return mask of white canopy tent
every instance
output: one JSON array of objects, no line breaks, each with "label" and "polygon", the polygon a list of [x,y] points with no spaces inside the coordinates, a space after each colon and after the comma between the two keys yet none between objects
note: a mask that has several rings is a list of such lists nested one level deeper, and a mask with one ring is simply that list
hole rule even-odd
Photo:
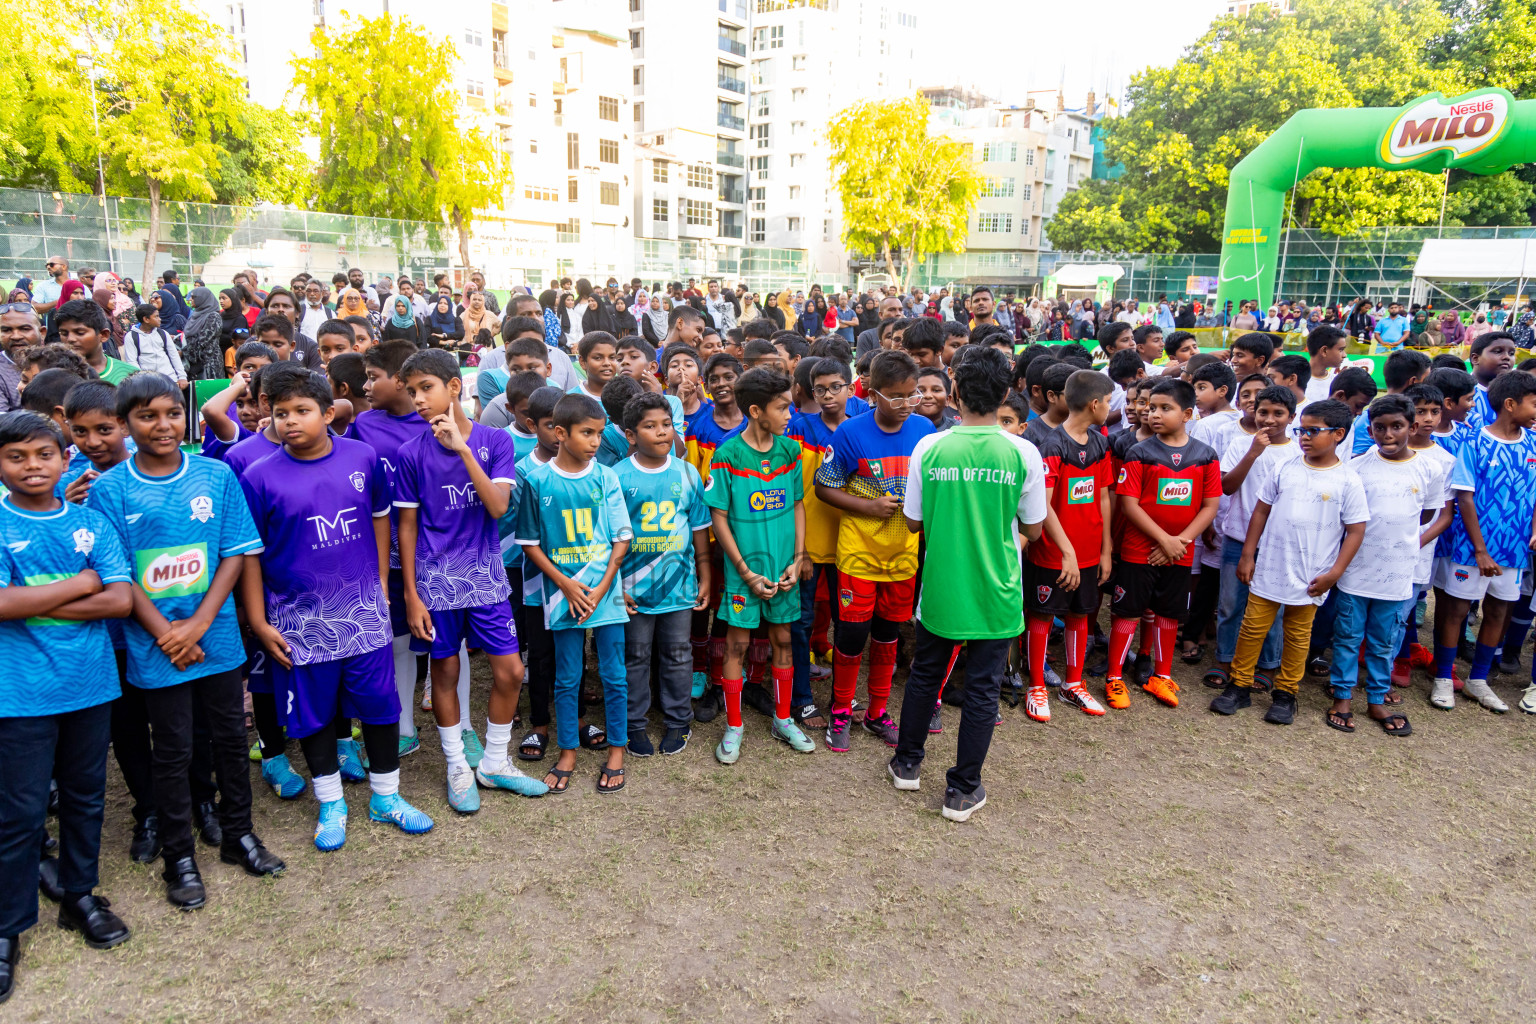
[{"label": "white canopy tent", "polygon": [[[1523,294],[1527,281],[1536,278],[1536,239],[1431,239],[1424,242],[1414,267],[1411,295],[1411,302],[1425,303],[1432,288],[1451,300],[1452,306],[1473,307],[1507,283],[1514,283],[1516,295]],[[1444,286],[1453,283],[1486,285],[1481,293],[1469,300],[1452,295]]]}]

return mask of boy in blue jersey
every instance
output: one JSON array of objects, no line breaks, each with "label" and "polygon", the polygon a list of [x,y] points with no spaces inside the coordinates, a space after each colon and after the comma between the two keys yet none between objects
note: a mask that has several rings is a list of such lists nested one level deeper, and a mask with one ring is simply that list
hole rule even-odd
[{"label": "boy in blue jersey", "polygon": [[[394,501],[400,512],[399,545],[407,621],[415,640],[413,650],[430,654],[433,709],[447,762],[447,793],[450,806],[462,815],[477,811],[480,803],[476,784],[529,796],[542,796],[547,787],[520,772],[506,756],[524,673],[509,598],[512,592],[502,562],[496,524],[507,513],[515,469],[514,447],[506,433],[468,420],[460,401],[462,382],[457,359],[440,349],[413,354],[398,375],[431,431],[406,442],[400,449]],[[493,675],[484,756],[472,772],[466,756],[464,734],[473,733],[466,704],[460,701],[456,687],[469,644],[486,651]]]},{"label": "boy in blue jersey", "polygon": [[1464,370],[1444,367],[1432,370],[1423,382],[1437,389],[1442,396],[1442,414],[1431,435],[1431,440],[1454,456],[1473,431],[1466,421],[1474,403],[1477,380]]},{"label": "boy in blue jersey", "polygon": [[64,413],[76,454],[70,461],[58,486],[64,500],[79,504],[85,501],[93,481],[129,457],[131,444],[116,413],[117,388],[108,381],[82,381],[70,389],[65,396]]},{"label": "boy in blue jersey", "polygon": [[642,385],[633,378],[622,374],[615,377],[604,386],[601,401],[607,420],[596,459],[600,465],[611,468],[630,455],[630,442],[622,424],[624,411],[631,400],[645,393]]},{"label": "boy in blue jersey", "polygon": [[624,625],[628,617],[616,577],[634,535],[614,471],[595,463],[606,419],[600,404],[588,395],[571,393],[558,401],[552,414],[559,450],[554,459],[530,472],[520,486],[516,538],[530,564],[541,573],[543,614],[554,639],[556,666],[554,698],[561,755],[544,780],[553,794],[568,790],[579,744],[578,707],[585,629],[592,629],[605,701],[608,754],[596,791],[608,795],[624,788],[624,752],[627,745],[628,690],[624,656]]},{"label": "boy in blue jersey", "polygon": [[[396,486],[401,446],[431,430],[427,423],[416,411],[413,400],[397,377],[407,360],[419,350],[413,342],[399,339],[372,346],[363,355],[366,379],[364,387],[371,408],[357,416],[348,427],[345,436],[369,444],[379,457],[393,492]],[[391,539],[388,586],[395,685],[401,705],[398,748],[401,757],[419,750],[420,744],[414,717],[417,656],[411,649],[412,635],[405,615],[404,584],[400,569],[398,534],[399,510],[392,506],[390,515]],[[458,690],[462,704],[467,704],[469,692],[469,668],[467,658],[462,663]]]},{"label": "boy in blue jersey", "polygon": [[[1536,375],[1516,370],[1496,378],[1488,389],[1488,400],[1497,411],[1495,419],[1467,440],[1458,452],[1450,480],[1460,514],[1450,529],[1450,557],[1436,566],[1434,581],[1437,603],[1445,602],[1446,616],[1437,625],[1434,680],[1431,703],[1446,710],[1454,707],[1454,684],[1450,674],[1463,623],[1473,601],[1482,600],[1482,617],[1473,660],[1464,692],[1490,711],[1503,714],[1509,707],[1489,686],[1488,675],[1506,624],[1510,603],[1520,598],[1520,577],[1536,544],[1536,435],[1529,430],[1536,421]],[[1521,709],[1536,714],[1536,688],[1534,684],[1521,702]]]},{"label": "boy in blue jersey", "polygon": [[82,932],[88,945],[106,949],[126,941],[130,931],[93,891],[97,885],[112,701],[121,693],[105,619],[125,617],[132,608],[131,571],[115,532],[99,512],[60,500],[54,490],[64,468],[64,441],[54,424],[38,413],[17,411],[0,416],[0,483],[10,492],[0,499],[0,661],[11,668],[0,680],[0,840],[0,1002],[9,997],[14,985],[20,935],[37,922],[40,852],[44,839],[51,778],[58,784],[60,837],[57,882],[64,895],[57,920],[61,927]]},{"label": "boy in blue jersey", "polygon": [[616,340],[611,334],[603,331],[591,331],[584,334],[578,345],[578,359],[585,378],[570,387],[570,393],[585,395],[599,401],[604,386],[617,375]]},{"label": "boy in blue jersey", "polygon": [[[1382,372],[1387,395],[1400,395],[1408,388],[1421,382],[1430,372],[1430,358],[1422,352],[1405,349],[1391,353],[1383,363]],[[1370,394],[1364,396],[1351,429],[1350,446],[1353,457],[1363,454],[1373,446],[1369,413],[1364,407],[1376,398],[1373,386]],[[1356,392],[1352,390],[1343,397],[1347,404]],[[1340,391],[1340,381],[1334,380],[1333,391]],[[1300,421],[1300,409],[1296,420]],[[1339,398],[1338,393],[1330,397]]]},{"label": "boy in blue jersey", "polygon": [[535,372],[518,373],[510,379],[503,394],[510,420],[504,429],[513,442],[515,456],[519,462],[538,446],[538,434],[525,431],[527,403],[533,393],[547,386],[547,378]]},{"label": "boy in blue jersey", "polygon": [[193,854],[192,797],[187,771],[192,761],[194,705],[206,723],[220,792],[221,859],[257,876],[281,874],[284,862],[266,850],[252,830],[241,677],[245,656],[231,594],[243,571],[244,557],[262,546],[234,472],[214,459],[188,457],[179,447],[186,426],[181,391],[160,373],[130,376],[117,391],[117,412],[138,448],[130,459],[101,477],[91,488],[90,506],[104,514],[122,542],[135,572],[134,615],[126,624],[127,682],[141,693],[151,730],[155,804],[159,818],[168,901],[183,911],[204,906],[207,895]]},{"label": "boy in blue jersey", "polygon": [[431,830],[432,820],[403,800],[398,793],[398,699],[393,683],[390,624],[384,583],[388,575],[390,486],[374,450],[362,442],[331,436],[332,395],[323,375],[299,369],[295,376],[272,374],[278,385],[268,389],[274,425],[284,442],[278,451],[251,466],[240,481],[263,546],[259,559],[247,559],[240,590],[250,628],[269,656],[273,686],[284,695],[283,708],[288,735],[298,740],[309,766],[320,808],[313,842],[324,853],[344,845],[348,818],[333,722],[340,716],[360,719],[369,764],[370,820],[393,823],[411,835]]},{"label": "boy in blue jersey", "polygon": [[1469,346],[1472,374],[1476,382],[1472,407],[1466,418],[1467,425],[1474,431],[1491,424],[1498,414],[1498,407],[1492,402],[1489,390],[1495,379],[1513,370],[1517,353],[1517,346],[1512,336],[1506,331],[1493,331],[1477,336]]},{"label": "boy in blue jersey", "polygon": [[624,430],[634,453],[614,468],[635,535],[622,566],[622,590],[630,618],[625,627],[629,699],[628,744],[631,754],[649,757],[655,750],[646,732],[646,716],[650,708],[652,650],[659,655],[659,686],[666,728],[660,749],[663,754],[681,753],[690,737],[692,676],[689,632],[693,612],[707,609],[710,590],[708,531],[711,514],[702,497],[703,485],[695,467],[673,455],[676,439],[671,408],[662,395],[646,394],[633,398],[623,412]]}]

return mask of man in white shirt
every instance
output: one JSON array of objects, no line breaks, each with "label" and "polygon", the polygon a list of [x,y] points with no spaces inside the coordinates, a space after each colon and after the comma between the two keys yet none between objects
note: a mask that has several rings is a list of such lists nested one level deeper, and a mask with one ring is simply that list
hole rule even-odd
[{"label": "man in white shirt", "polygon": [[710,313],[718,330],[723,332],[736,325],[736,320],[734,307],[728,299],[721,294],[720,285],[718,279],[710,279],[707,283],[708,293],[704,300],[706,308]]},{"label": "man in white shirt", "polygon": [[324,287],[320,281],[312,278],[305,286],[304,304],[298,326],[301,333],[310,338],[315,340],[320,325],[335,314],[325,301]]},{"label": "man in white shirt", "polygon": [[[570,358],[562,349],[548,344],[546,339],[550,367],[549,384],[568,391],[576,385],[580,379],[575,371]],[[514,294],[509,301],[507,311],[509,315],[503,320],[504,324],[516,317],[529,317],[542,321],[542,311],[537,298],[524,294]],[[483,354],[479,365],[482,370],[505,369],[506,365],[505,347],[498,346]]]}]

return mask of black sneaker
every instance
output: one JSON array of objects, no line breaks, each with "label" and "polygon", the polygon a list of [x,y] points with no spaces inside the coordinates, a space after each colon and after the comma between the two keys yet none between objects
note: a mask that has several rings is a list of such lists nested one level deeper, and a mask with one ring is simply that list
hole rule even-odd
[{"label": "black sneaker", "polygon": [[660,745],[660,753],[664,755],[672,755],[680,753],[685,749],[691,736],[691,730],[687,728],[668,728]]},{"label": "black sneaker", "polygon": [[931,715],[928,727],[928,731],[930,735],[942,734],[943,730],[943,723],[941,711],[941,707],[936,705]]},{"label": "black sneaker", "polygon": [[649,757],[655,755],[655,748],[647,733],[643,730],[632,731],[629,737],[627,748],[630,754],[637,757]]},{"label": "black sneaker", "polygon": [[1211,711],[1228,716],[1235,714],[1237,710],[1250,707],[1252,703],[1251,689],[1229,682],[1225,687],[1222,693],[1211,700],[1209,707]]},{"label": "black sneaker", "polygon": [[893,757],[888,762],[888,772],[892,778],[894,787],[901,791],[917,791],[920,787],[919,772],[917,767],[903,764]]},{"label": "black sneaker", "polygon": [[1514,655],[1513,660],[1506,660],[1509,656],[1501,652],[1497,665],[1498,671],[1504,674],[1519,674],[1521,669],[1521,664],[1518,652]]},{"label": "black sneaker", "polygon": [[1154,669],[1153,658],[1148,654],[1137,654],[1130,673],[1137,685],[1144,686],[1151,677]]},{"label": "black sneaker", "polygon": [[771,718],[775,717],[776,709],[773,699],[766,687],[759,684],[745,684],[742,691],[742,702],[744,706],[749,707],[761,714]]},{"label": "black sneaker", "polygon": [[709,686],[702,698],[695,702],[694,719],[701,723],[708,723],[715,719],[723,709],[722,691],[717,686]]},{"label": "black sneaker", "polygon": [[941,813],[944,818],[958,822],[964,822],[976,811],[986,804],[985,788],[979,785],[971,794],[965,794],[954,788],[947,789]]},{"label": "black sneaker", "polygon": [[1095,649],[1087,656],[1084,666],[1084,674],[1098,678],[1105,677],[1109,663],[1107,645],[1095,645]]},{"label": "black sneaker", "polygon": [[1273,724],[1289,725],[1293,723],[1297,706],[1297,700],[1296,695],[1283,691],[1276,690],[1272,696],[1272,702],[1264,720]]},{"label": "black sneaker", "polygon": [[1007,674],[1003,681],[1003,687],[1000,694],[1001,699],[1011,707],[1017,707],[1022,700],[1024,689],[1024,681],[1022,675],[1015,671]]}]

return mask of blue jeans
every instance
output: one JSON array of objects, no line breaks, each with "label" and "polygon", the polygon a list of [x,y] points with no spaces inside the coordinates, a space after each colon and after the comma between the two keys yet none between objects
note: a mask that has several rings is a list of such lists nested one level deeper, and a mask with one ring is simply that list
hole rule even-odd
[{"label": "blue jeans", "polygon": [[[1230,665],[1234,657],[1249,593],[1249,587],[1237,578],[1237,568],[1242,552],[1243,542],[1223,536],[1220,594],[1217,615],[1217,662]],[[1261,647],[1257,668],[1272,672],[1281,665],[1283,642],[1283,617],[1277,616]]]},{"label": "blue jeans", "polygon": [[1362,644],[1364,648],[1365,687],[1370,705],[1382,704],[1391,685],[1390,679],[1393,660],[1397,651],[1406,617],[1412,613],[1416,601],[1411,597],[1401,602],[1355,596],[1335,588],[1336,606],[1333,634],[1333,656],[1329,680],[1335,700],[1349,700],[1357,683],[1360,668]]},{"label": "blue jeans", "polygon": [[809,633],[814,623],[816,590],[821,577],[827,578],[833,622],[837,617],[837,596],[838,580],[836,566],[831,563],[812,563],[812,577],[800,582],[801,616],[799,620],[791,624],[791,646],[793,671],[792,706],[798,708],[814,703],[809,677],[810,659],[810,646]]},{"label": "blue jeans", "polygon": [[[592,628],[604,698],[606,735],[610,746],[628,746],[628,683],[625,656],[625,623],[620,622]],[[576,628],[552,631],[555,649],[556,675],[553,695],[557,730],[557,743],[563,751],[580,747],[578,700],[582,679],[582,667],[585,629]]]}]

